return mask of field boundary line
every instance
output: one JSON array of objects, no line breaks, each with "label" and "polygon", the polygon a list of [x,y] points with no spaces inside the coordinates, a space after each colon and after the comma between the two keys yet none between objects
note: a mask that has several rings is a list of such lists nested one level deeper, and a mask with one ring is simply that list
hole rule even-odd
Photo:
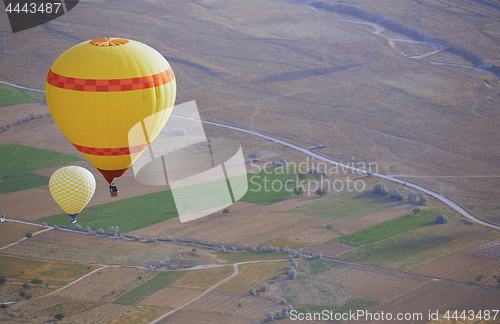
[{"label": "field boundary line", "polygon": [[[24,241],[29,239],[26,237],[23,238],[17,241],[0,248],[0,251],[8,248]],[[52,229],[53,228],[48,228],[40,231],[36,232],[32,234],[34,236],[41,233]]]},{"label": "field boundary line", "polygon": [[111,266],[103,266],[100,268],[96,269],[81,277],[73,281],[65,286],[58,289],[46,295],[41,296],[33,298],[33,300],[50,296],[76,283],[88,276],[102,269],[110,267]]}]

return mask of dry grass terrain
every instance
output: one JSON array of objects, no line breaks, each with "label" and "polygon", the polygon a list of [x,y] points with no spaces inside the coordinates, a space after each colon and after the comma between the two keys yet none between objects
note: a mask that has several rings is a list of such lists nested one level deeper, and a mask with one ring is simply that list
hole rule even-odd
[{"label": "dry grass terrain", "polygon": [[[38,231],[41,229],[40,227],[10,222],[0,223],[0,247],[3,247],[7,245],[17,241],[25,237],[26,233],[30,232],[33,233]],[[43,234],[38,235],[44,235]]]},{"label": "dry grass terrain", "polygon": [[217,290],[224,291],[247,294],[250,287],[254,287],[257,291],[260,289],[263,283],[268,283],[270,279],[272,279],[275,274],[282,278],[288,270],[289,264],[287,261],[270,261],[268,262],[264,262],[243,264],[239,266],[240,272],[238,275],[227,282],[217,287]]},{"label": "dry grass terrain", "polygon": [[230,276],[234,271],[234,267],[230,265],[224,266],[201,269],[183,271],[179,271],[181,277],[171,284],[173,285],[171,286],[178,287],[197,288],[202,289],[207,289],[211,287],[220,281]]},{"label": "dry grass terrain", "polygon": [[[217,258],[205,252],[200,248],[196,254],[191,252],[192,247],[163,243],[151,243],[114,239],[106,243],[95,246],[90,249],[84,246],[80,246],[60,243],[55,244],[46,240],[37,240],[35,235],[31,240],[24,241],[3,251],[6,254],[57,261],[80,262],[99,264],[113,264],[143,266],[158,265],[162,265],[161,262],[168,260],[172,261],[163,265],[175,268],[181,268],[190,267],[201,264],[214,264],[221,263]],[[95,238],[89,235],[88,240]]]}]

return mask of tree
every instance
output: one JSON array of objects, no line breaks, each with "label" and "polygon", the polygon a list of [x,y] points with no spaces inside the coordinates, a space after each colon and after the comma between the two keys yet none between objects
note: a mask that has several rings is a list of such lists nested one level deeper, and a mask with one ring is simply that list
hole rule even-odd
[{"label": "tree", "polygon": [[43,282],[43,280],[39,279],[32,279],[31,282],[32,283],[36,285],[42,284]]},{"label": "tree", "polygon": [[27,232],[25,236],[27,236],[25,237],[29,239],[32,238],[33,234],[28,232],[28,234]]},{"label": "tree", "polygon": [[261,287],[261,291],[264,292],[268,289],[268,285],[265,283],[263,283]]},{"label": "tree", "polygon": [[119,229],[118,225],[117,227],[110,226],[112,227],[109,227],[108,232],[109,235],[114,236],[117,234],[118,234],[119,230]]},{"label": "tree", "polygon": [[222,213],[226,215],[230,214],[230,209],[228,208],[224,208],[222,212]]},{"label": "tree", "polygon": [[283,157],[279,157],[277,161],[273,162],[274,165],[281,166],[285,166],[287,163],[286,159]]},{"label": "tree", "polygon": [[440,213],[436,216],[435,222],[437,223],[435,224],[444,224],[448,222],[448,218],[444,214]]},{"label": "tree", "polygon": [[288,272],[288,278],[291,279],[295,279],[297,276],[297,272],[294,270],[290,269]]},{"label": "tree", "polygon": [[256,150],[252,152],[247,155],[247,157],[251,158],[253,162],[254,161],[260,161],[261,157],[261,152],[260,154],[259,150]]},{"label": "tree", "polygon": [[380,182],[377,182],[372,189],[373,192],[381,195],[385,195],[389,194],[389,191],[384,183]]},{"label": "tree", "polygon": [[3,304],[3,302],[0,306],[0,308],[4,309],[9,307],[9,305],[7,304]]},{"label": "tree", "polygon": [[101,228],[100,228],[95,232],[100,235],[104,235],[105,234],[103,229]]},{"label": "tree", "polygon": [[57,313],[55,316],[56,319],[58,320],[62,320],[65,316],[65,314],[61,313]]},{"label": "tree", "polygon": [[321,259],[322,257],[322,256],[321,252],[319,252],[313,256],[315,259]]},{"label": "tree", "polygon": [[81,231],[82,230],[82,226],[80,224],[76,224],[74,228],[76,230]]},{"label": "tree", "polygon": [[27,294],[26,291],[22,290],[19,292],[19,296],[22,297],[26,297]]},{"label": "tree", "polygon": [[23,283],[22,287],[26,289],[27,288],[29,288],[29,284],[27,283]]},{"label": "tree", "polygon": [[293,189],[294,194],[297,196],[299,196],[303,194],[303,191],[302,187],[297,187]]},{"label": "tree", "polygon": [[285,298],[281,298],[280,301],[281,304],[286,304],[287,302]]},{"label": "tree", "polygon": [[421,211],[419,208],[415,208],[413,210],[412,208],[412,212],[414,213],[414,216]]},{"label": "tree", "polygon": [[252,295],[255,295],[256,293],[256,289],[254,287],[250,287],[249,289],[249,293]]},{"label": "tree", "polygon": [[157,242],[157,239],[153,237],[149,237],[148,239],[147,237],[147,242]]},{"label": "tree", "polygon": [[5,276],[0,276],[0,284],[5,284],[3,283],[7,282],[7,277]]},{"label": "tree", "polygon": [[299,179],[303,180],[307,178],[307,175],[304,173],[299,173],[298,176]]},{"label": "tree", "polygon": [[194,236],[196,235],[193,235],[190,240],[191,240],[191,243],[193,243],[196,237]]},{"label": "tree", "polygon": [[323,194],[324,196],[326,193],[326,189],[322,189],[318,188],[315,192],[315,194],[319,196],[321,198]]},{"label": "tree", "polygon": [[265,314],[267,318],[267,321],[273,321],[275,318],[275,313],[271,311]]},{"label": "tree", "polygon": [[170,240],[170,236],[167,235],[165,238],[165,240],[169,241]]},{"label": "tree", "polygon": [[292,267],[294,269],[298,268],[297,267],[297,265],[295,261],[293,261],[290,263],[290,267]]}]

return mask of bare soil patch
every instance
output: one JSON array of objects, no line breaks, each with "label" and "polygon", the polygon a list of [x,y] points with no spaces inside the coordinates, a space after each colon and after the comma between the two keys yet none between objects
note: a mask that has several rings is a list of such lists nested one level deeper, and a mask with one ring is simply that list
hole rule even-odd
[{"label": "bare soil patch", "polygon": [[204,290],[199,289],[195,289],[175,287],[167,287],[150,296],[138,304],[139,306],[150,307],[171,308],[173,309],[181,306],[201,294]]},{"label": "bare soil patch", "polygon": [[498,308],[498,302],[500,299],[500,289],[488,288],[490,289],[485,289],[458,305],[454,308],[460,311],[465,310],[467,311],[469,310],[473,310],[477,313],[480,310],[493,310]]},{"label": "bare soil patch", "polygon": [[109,323],[118,324],[147,324],[159,317],[169,310],[137,306],[128,310],[121,315],[118,319]]},{"label": "bare soil patch", "polygon": [[61,230],[52,230],[37,235],[36,240],[58,244],[87,247],[93,247],[98,246],[102,244],[108,243],[114,239],[100,236],[92,236],[85,233],[78,233]]},{"label": "bare soil patch", "polygon": [[300,251],[308,253],[316,254],[317,253],[321,253],[323,257],[335,257],[335,256],[345,252],[357,248],[354,246],[342,243],[329,241],[331,242],[327,242],[307,247],[300,249]]}]

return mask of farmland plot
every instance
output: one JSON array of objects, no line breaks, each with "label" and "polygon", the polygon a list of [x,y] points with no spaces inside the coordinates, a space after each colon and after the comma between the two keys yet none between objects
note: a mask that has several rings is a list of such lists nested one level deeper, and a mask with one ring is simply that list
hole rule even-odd
[{"label": "farmland plot", "polygon": [[121,295],[134,287],[147,280],[155,274],[153,271],[144,269],[132,268],[117,268],[113,267],[103,269],[96,272],[65,289],[62,290],[56,294],[69,299],[74,299],[90,301],[109,301]]},{"label": "farmland plot", "polygon": [[[251,324],[255,321],[234,316],[219,314],[215,314],[203,312],[191,311],[179,311],[175,313],[158,322],[158,324],[191,324],[195,323],[212,324]],[[261,318],[264,319],[264,316]]]},{"label": "farmland plot", "polygon": [[109,323],[114,324],[148,324],[153,320],[159,317],[169,310],[155,308],[143,307],[137,306],[130,309],[123,313],[119,318]]},{"label": "farmland plot", "polygon": [[195,289],[175,287],[166,287],[148,297],[137,305],[147,307],[170,308],[174,309],[183,305],[197,296],[201,294],[205,290],[199,289]]},{"label": "farmland plot", "polygon": [[257,320],[262,318],[266,312],[281,309],[282,305],[278,303],[259,296],[254,296],[246,294],[241,294],[224,291],[214,291],[192,305],[188,306],[185,310],[193,310],[201,312],[223,314],[230,314],[249,319]]},{"label": "farmland plot", "polygon": [[0,223],[0,248],[17,241],[25,237],[25,234],[29,232],[33,233],[41,230],[41,227],[37,226],[23,224],[11,222]]},{"label": "farmland plot", "polygon": [[315,254],[317,253],[321,253],[323,257],[333,257],[344,252],[346,252],[356,248],[355,246],[341,243],[337,242],[330,241],[330,242],[323,243],[303,248],[299,251]]},{"label": "farmland plot", "polygon": [[338,284],[348,289],[351,296],[353,297],[381,302],[385,301],[391,298],[421,285],[430,279],[394,271],[369,267],[352,266],[341,271],[324,276],[319,279]]}]

